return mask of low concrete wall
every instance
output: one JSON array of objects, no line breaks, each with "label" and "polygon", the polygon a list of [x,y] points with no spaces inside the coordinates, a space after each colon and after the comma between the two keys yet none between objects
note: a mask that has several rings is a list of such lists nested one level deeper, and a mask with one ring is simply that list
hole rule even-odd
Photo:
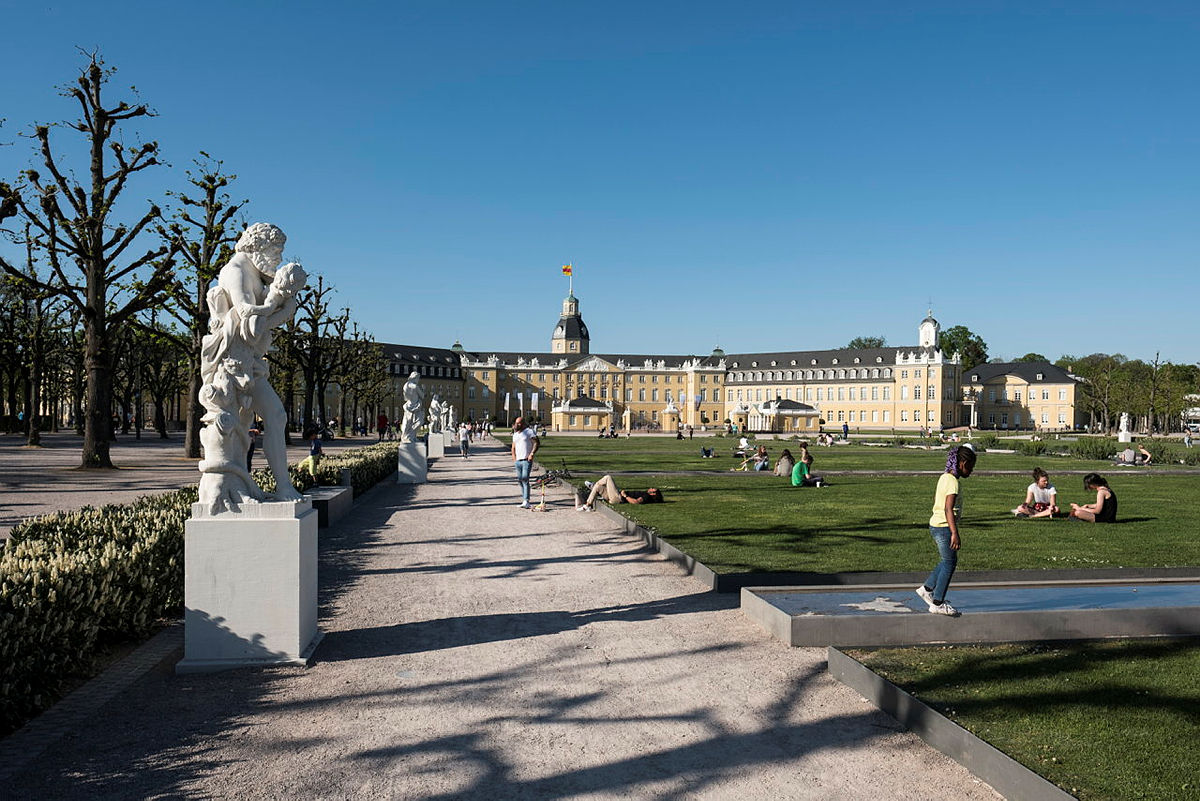
[{"label": "low concrete wall", "polygon": [[311,497],[313,507],[318,511],[318,524],[319,528],[325,528],[335,523],[349,513],[353,505],[353,491],[351,487],[345,486],[327,486],[323,487],[311,487],[305,494]]},{"label": "low concrete wall", "polygon": [[958,762],[1005,797],[1030,801],[1068,801],[1074,797],[1005,754],[951,721],[916,698],[834,647],[827,648],[827,664],[829,673],[916,734],[934,748]]}]

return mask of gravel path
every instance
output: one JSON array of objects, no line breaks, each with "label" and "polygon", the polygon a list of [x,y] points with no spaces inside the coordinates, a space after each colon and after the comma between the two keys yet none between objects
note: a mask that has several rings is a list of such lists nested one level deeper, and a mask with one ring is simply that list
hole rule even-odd
[{"label": "gravel path", "polygon": [[706,593],[674,567],[619,533],[601,515],[577,513],[560,494],[547,514],[520,510],[507,455],[492,444],[467,461],[448,456],[436,462],[424,486],[381,485],[359,500],[348,519],[321,534],[322,627],[326,633],[314,666],[175,677],[171,659],[139,680],[0,791],[8,799],[247,798],[509,798],[995,799],[997,794],[825,674],[823,650],[786,648],[740,614],[735,596]]}]

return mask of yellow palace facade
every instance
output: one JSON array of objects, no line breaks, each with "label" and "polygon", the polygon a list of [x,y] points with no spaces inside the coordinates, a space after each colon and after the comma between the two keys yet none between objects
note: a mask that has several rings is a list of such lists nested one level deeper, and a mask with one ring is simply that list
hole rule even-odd
[{"label": "yellow palace facade", "polygon": [[1082,422],[1074,403],[1078,379],[1051,364],[987,364],[964,372],[959,356],[946,356],[939,347],[940,324],[930,315],[918,323],[917,344],[899,347],[727,354],[719,348],[707,355],[613,354],[591,352],[590,334],[580,314],[578,299],[572,294],[566,297],[547,352],[470,351],[457,342],[448,349],[385,344],[396,388],[387,411],[394,420],[399,410],[399,387],[414,369],[421,374],[428,400],[435,392],[455,407],[458,419],[510,421],[519,415],[534,416],[552,430],[597,432],[604,429],[669,431],[689,426],[698,432],[731,423],[741,430],[784,433],[816,433],[822,429],[933,431],[954,427],[1069,430]]}]

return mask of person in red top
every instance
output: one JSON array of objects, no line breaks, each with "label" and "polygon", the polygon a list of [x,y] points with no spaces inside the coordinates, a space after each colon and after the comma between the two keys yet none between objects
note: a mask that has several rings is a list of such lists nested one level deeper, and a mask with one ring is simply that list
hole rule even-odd
[{"label": "person in red top", "polygon": [[388,417],[384,412],[380,412],[377,418],[377,428],[379,441],[382,442],[388,426]]}]

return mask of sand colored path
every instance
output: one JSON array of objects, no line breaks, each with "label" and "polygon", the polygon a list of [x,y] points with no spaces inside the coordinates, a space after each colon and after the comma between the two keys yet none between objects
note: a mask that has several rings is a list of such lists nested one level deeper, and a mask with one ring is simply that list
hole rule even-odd
[{"label": "sand colored path", "polygon": [[265,798],[557,799],[648,798],[995,799],[997,794],[826,675],[819,649],[788,649],[740,614],[736,597],[707,594],[674,567],[617,532],[600,515],[575,512],[563,495],[546,514],[520,510],[507,456],[493,443],[467,462],[448,455],[433,466],[430,483],[416,488],[385,484],[365,495],[341,525],[322,533],[322,626],[327,633],[311,669],[245,670],[206,676],[174,676],[166,664],[147,675],[11,781],[6,797],[31,799],[156,797]]}]

